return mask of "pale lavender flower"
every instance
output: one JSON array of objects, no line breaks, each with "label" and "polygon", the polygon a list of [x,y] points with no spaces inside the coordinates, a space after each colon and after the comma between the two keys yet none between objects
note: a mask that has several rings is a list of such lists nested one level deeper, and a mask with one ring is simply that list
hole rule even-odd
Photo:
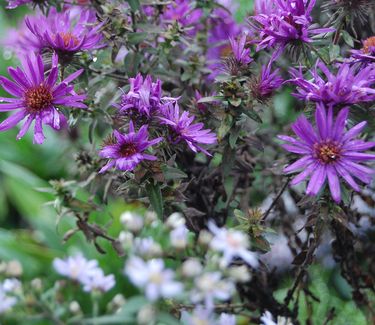
[{"label": "pale lavender flower", "polygon": [[293,325],[293,324],[289,318],[278,316],[276,321],[274,321],[274,317],[273,316],[269,311],[265,311],[265,313],[261,316],[260,321],[261,319],[262,323],[261,325]]},{"label": "pale lavender flower", "polygon": [[137,165],[141,163],[144,160],[156,160],[158,157],[143,152],[147,149],[163,140],[163,138],[157,138],[152,140],[148,140],[148,125],[143,125],[138,132],[135,132],[133,122],[130,120],[129,127],[129,134],[122,134],[116,130],[114,131],[113,136],[108,143],[100,150],[99,155],[103,158],[109,159],[108,163],[98,172],[103,173],[112,167],[124,171],[131,171],[135,169]]},{"label": "pale lavender flower", "polygon": [[187,246],[188,242],[188,234],[189,232],[186,226],[184,225],[182,225],[174,229],[170,232],[170,242],[173,247],[177,249],[183,249]]},{"label": "pale lavender flower", "polygon": [[136,213],[129,211],[125,211],[125,212],[121,214],[120,219],[121,223],[130,231],[134,233],[137,233],[142,230],[142,229],[144,225],[144,220],[142,216]]},{"label": "pale lavender flower", "polygon": [[[306,79],[301,69],[297,70],[291,68],[290,73],[293,78],[288,81],[297,86],[297,93],[292,94],[298,98],[303,100],[324,103],[329,106],[336,105],[344,105],[357,104],[363,102],[370,102],[375,100],[375,89],[373,87],[375,83],[375,65],[370,65],[362,69],[358,69],[358,67],[347,63],[341,64],[336,74],[333,74],[324,63],[318,61],[315,69],[310,71],[314,79]],[[318,69],[323,72],[325,79],[320,76]]]},{"label": "pale lavender flower", "polygon": [[2,284],[0,284],[0,290],[2,290],[7,293],[9,292],[13,292],[13,293],[17,291],[21,288],[22,284],[21,283],[18,279],[14,278],[8,278],[4,280]]},{"label": "pale lavender flower", "polygon": [[134,241],[133,245],[135,253],[140,256],[144,258],[147,258],[161,256],[163,251],[159,243],[155,242],[153,238],[152,237],[142,238],[137,237]]},{"label": "pale lavender flower", "polygon": [[301,172],[291,181],[291,185],[295,185],[300,183],[310,176],[310,180],[306,190],[306,194],[316,196],[324,186],[327,180],[332,197],[338,204],[341,200],[340,178],[344,179],[348,185],[356,191],[360,191],[360,187],[354,179],[355,178],[365,183],[370,183],[373,177],[374,170],[363,165],[360,163],[375,159],[375,154],[362,153],[367,150],[375,147],[375,142],[366,142],[360,139],[355,139],[366,126],[366,122],[362,122],[347,131],[345,131],[349,110],[345,108],[340,111],[337,116],[336,121],[333,120],[333,110],[331,106],[327,113],[323,105],[318,104],[315,114],[316,129],[314,129],[305,116],[301,116],[292,126],[293,130],[299,138],[298,139],[288,136],[279,136],[280,139],[287,143],[282,145],[284,149],[302,156],[295,162],[284,169],[284,173],[290,173]]},{"label": "pale lavender flower", "polygon": [[47,68],[43,63],[42,56],[31,54],[22,60],[22,68],[8,68],[9,75],[12,77],[13,81],[1,76],[0,79],[0,84],[7,92],[16,98],[0,98],[0,112],[17,111],[0,124],[0,131],[5,131],[13,127],[26,118],[25,122],[17,136],[17,139],[22,138],[28,130],[32,122],[35,121],[34,134],[34,143],[40,144],[44,142],[43,124],[46,124],[57,130],[67,123],[63,114],[58,110],[57,106],[64,106],[78,108],[86,108],[87,106],[81,102],[87,97],[84,95],[77,95],[74,91],[74,87],[68,84],[78,77],[83,71],[83,69],[77,71],[66,78],[62,81],[58,83],[58,78],[57,55],[53,55],[52,62],[52,67],[47,77],[44,75]]},{"label": "pale lavender flower", "polygon": [[8,296],[5,291],[2,290],[2,288],[0,288],[0,315],[10,310],[13,306],[17,304],[17,299],[16,297]]},{"label": "pale lavender flower", "polygon": [[218,325],[236,325],[236,316],[234,315],[225,313],[221,313],[218,321]]},{"label": "pale lavender flower", "polygon": [[81,282],[85,281],[89,277],[98,269],[98,264],[96,260],[88,260],[81,254],[77,254],[77,255],[69,257],[65,259],[56,258],[53,262],[53,267],[60,275],[65,276],[73,280]]},{"label": "pale lavender flower", "polygon": [[134,285],[144,290],[146,296],[150,301],[154,301],[160,298],[170,298],[175,297],[181,294],[183,290],[183,285],[180,283],[174,280],[174,272],[169,269],[165,269],[164,262],[162,259],[153,259],[146,262],[140,258],[133,255],[127,262],[124,271]]},{"label": "pale lavender flower", "polygon": [[236,230],[217,227],[215,223],[210,221],[208,225],[209,230],[214,234],[214,236],[210,243],[210,247],[214,250],[218,251],[223,253],[223,264],[226,266],[230,264],[236,258],[240,258],[250,265],[255,268],[259,265],[257,254],[249,250],[250,244],[247,235],[242,232]]},{"label": "pale lavender flower", "polygon": [[260,320],[262,321],[262,325],[278,325],[274,320],[273,316],[269,311],[265,311],[265,313],[261,316]]},{"label": "pale lavender flower", "polygon": [[28,27],[33,34],[39,39],[41,43],[52,49],[62,56],[62,59],[69,58],[75,53],[83,51],[98,49],[105,46],[102,41],[103,37],[100,31],[102,27],[103,23],[97,24],[95,14],[89,10],[76,7],[71,7],[62,12],[58,12],[52,6],[47,17],[41,16],[37,19],[34,17],[27,17],[25,20]]},{"label": "pale lavender flower", "polygon": [[212,310],[212,309],[198,305],[198,306],[194,308],[194,310],[190,313],[184,310],[182,311],[181,316],[181,320],[182,324],[187,325],[216,325],[216,322],[214,314]]},{"label": "pale lavender flower", "polygon": [[89,292],[95,291],[106,292],[113,288],[115,285],[115,279],[113,274],[105,275],[102,269],[98,268],[96,268],[86,276],[82,278],[81,283],[82,281],[84,291]]},{"label": "pale lavender flower", "polygon": [[229,300],[234,292],[234,285],[231,281],[226,279],[222,279],[222,274],[219,272],[207,272],[196,278],[194,282],[195,286],[191,293],[191,302],[196,303],[203,302],[207,308],[213,308],[215,299],[223,301]]},{"label": "pale lavender flower", "polygon": [[184,111],[180,116],[180,111],[177,103],[174,105],[170,104],[165,107],[162,112],[162,116],[159,117],[161,124],[165,124],[169,127],[170,133],[169,139],[172,144],[176,144],[182,141],[186,142],[190,149],[196,152],[201,151],[207,155],[211,155],[205,150],[198,144],[213,144],[217,142],[216,135],[209,129],[203,129],[204,125],[203,123],[198,123],[192,124],[196,116],[190,116],[188,111]]}]

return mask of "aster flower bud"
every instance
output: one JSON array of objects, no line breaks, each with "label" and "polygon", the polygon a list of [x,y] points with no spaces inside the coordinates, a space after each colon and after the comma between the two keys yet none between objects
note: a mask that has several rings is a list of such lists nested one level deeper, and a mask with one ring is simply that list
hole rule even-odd
[{"label": "aster flower bud", "polygon": [[153,322],[155,318],[156,312],[155,308],[153,305],[149,304],[145,305],[139,310],[139,311],[137,315],[137,320],[139,325],[147,325]]},{"label": "aster flower bud", "polygon": [[203,230],[201,231],[200,232],[198,238],[198,243],[203,246],[208,246],[210,243],[213,237],[211,233],[209,231]]},{"label": "aster flower bud", "polygon": [[43,285],[42,279],[40,278],[34,278],[30,283],[32,288],[36,291],[38,292],[42,291]]},{"label": "aster flower bud", "polygon": [[248,269],[245,265],[240,265],[242,266],[233,266],[229,267],[228,272],[229,277],[233,279],[234,281],[238,282],[243,283],[247,282],[251,280],[251,275]]},{"label": "aster flower bud", "polygon": [[201,262],[198,259],[194,258],[189,258],[182,264],[181,271],[183,276],[191,278],[199,275],[202,273],[203,269]]},{"label": "aster flower bud", "polygon": [[173,229],[177,228],[181,226],[184,226],[186,222],[185,219],[182,214],[178,212],[174,212],[168,217],[165,223],[167,226]]},{"label": "aster flower bud", "polygon": [[144,221],[143,217],[135,213],[129,211],[125,211],[120,217],[120,220],[123,225],[130,231],[133,233],[137,233],[142,230],[142,229],[144,225]]},{"label": "aster flower bud", "polygon": [[69,311],[73,314],[80,314],[82,311],[80,305],[77,301],[72,301],[69,305]]},{"label": "aster flower bud", "polygon": [[133,242],[134,238],[134,236],[131,232],[125,231],[121,231],[119,235],[118,240],[125,246],[131,246]]}]

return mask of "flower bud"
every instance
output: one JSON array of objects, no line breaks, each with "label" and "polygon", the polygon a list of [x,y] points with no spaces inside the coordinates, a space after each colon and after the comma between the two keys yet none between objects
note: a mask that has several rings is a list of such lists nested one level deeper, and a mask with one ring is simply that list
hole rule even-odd
[{"label": "flower bud", "polygon": [[144,225],[144,221],[142,217],[141,216],[137,214],[132,212],[126,211],[120,217],[121,222],[127,229],[133,233],[137,233],[141,231]]},{"label": "flower bud", "polygon": [[182,265],[182,272],[183,276],[188,277],[194,277],[199,275],[202,273],[203,269],[202,265],[198,259],[194,258],[188,258]]}]

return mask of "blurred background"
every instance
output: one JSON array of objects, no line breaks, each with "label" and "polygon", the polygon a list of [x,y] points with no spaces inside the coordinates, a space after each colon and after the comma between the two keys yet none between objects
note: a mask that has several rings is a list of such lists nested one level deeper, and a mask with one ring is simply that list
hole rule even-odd
[{"label": "blurred background", "polygon": [[[42,145],[33,145],[31,131],[20,141],[16,140],[17,128],[0,134],[0,262],[16,260],[22,264],[23,278],[48,277],[53,282],[51,263],[55,257],[62,257],[81,250],[88,258],[98,259],[105,272],[115,273],[116,279],[126,296],[132,295],[132,288],[122,277],[123,259],[119,258],[107,243],[103,242],[103,246],[108,254],[100,255],[95,248],[87,243],[82,234],[75,235],[65,244],[62,239],[66,231],[74,226],[74,220],[67,217],[59,221],[52,202],[54,198],[51,194],[38,190],[50,186],[48,181],[63,179],[76,173],[75,154],[85,147],[84,141],[80,142],[77,130],[65,131],[58,134],[46,129],[46,142]],[[321,298],[317,304],[319,312],[313,317],[315,325],[323,322],[321,315],[325,315],[334,307],[338,315],[335,324],[365,325],[366,321],[364,315],[351,300],[351,289],[341,277],[336,269],[328,264],[326,268],[323,264],[311,268],[312,290]],[[121,201],[110,201],[107,211],[98,211],[97,219],[111,224],[110,230],[115,236],[120,232],[121,226],[118,220],[120,214],[127,209],[133,209]],[[0,38],[5,36],[9,28],[15,28],[18,22],[28,11],[24,6],[15,10],[5,10],[6,1],[0,0]],[[291,264],[286,242],[275,241],[276,253],[268,257],[271,264]],[[15,60],[6,48],[0,48],[0,75],[7,75],[7,67],[16,64]],[[282,299],[293,280],[281,269],[276,296]],[[292,119],[294,114],[288,115],[285,109],[291,102],[290,94],[286,93],[278,96],[277,106],[283,112],[282,116]],[[253,7],[253,0],[239,0],[240,7],[236,17],[240,22]],[[302,303],[301,320],[307,317],[309,311]],[[88,137],[84,126],[80,131],[83,137]],[[8,96],[1,89],[0,96]],[[110,299],[111,293],[108,293],[106,300]],[[1,121],[5,113],[1,113]]]}]

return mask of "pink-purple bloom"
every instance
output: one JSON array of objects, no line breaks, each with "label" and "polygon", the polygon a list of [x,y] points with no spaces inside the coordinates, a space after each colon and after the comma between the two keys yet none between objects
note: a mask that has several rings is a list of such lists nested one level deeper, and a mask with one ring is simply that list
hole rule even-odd
[{"label": "pink-purple bloom", "polygon": [[189,0],[177,0],[172,3],[167,5],[163,14],[162,19],[166,22],[171,22],[176,21],[184,27],[191,27],[193,28],[187,32],[188,36],[194,36],[198,30],[200,26],[199,25],[199,21],[203,13],[201,9],[197,9],[192,6],[192,2]]},{"label": "pink-purple bloom", "polygon": [[102,48],[104,45],[102,41],[103,37],[100,31],[102,24],[97,24],[95,14],[91,11],[87,9],[83,9],[76,7],[70,7],[62,12],[57,12],[55,8],[50,9],[48,16],[32,17],[27,17],[25,20],[28,27],[33,34],[44,44],[61,55],[70,55],[82,51],[92,50]]},{"label": "pink-purple bloom", "polygon": [[[375,84],[375,65],[370,65],[362,69],[358,69],[358,66],[345,63],[340,66],[335,76],[325,64],[319,61],[314,69],[310,69],[313,79],[306,79],[303,75],[302,69],[297,70],[291,69],[290,73],[293,78],[289,81],[297,86],[297,93],[293,93],[297,98],[308,101],[321,102],[327,105],[346,105],[355,104],[363,102],[370,102],[375,100],[375,90],[373,87]],[[324,78],[319,74],[319,70],[323,73]]]},{"label": "pink-purple bloom", "polygon": [[164,103],[173,102],[177,100],[176,98],[166,97],[162,97],[162,83],[158,78],[156,82],[152,82],[152,77],[148,75],[146,78],[143,78],[141,74],[137,74],[136,78],[129,78],[130,86],[130,90],[122,95],[120,105],[116,104],[115,107],[117,107],[121,113],[125,113],[129,114],[136,113],[140,115],[150,117],[155,114],[159,112]]},{"label": "pink-purple bloom", "polygon": [[99,171],[102,173],[113,167],[123,171],[130,171],[134,170],[136,166],[144,160],[156,160],[157,157],[143,152],[147,149],[163,140],[163,138],[157,138],[152,140],[148,140],[148,125],[143,125],[138,132],[135,132],[134,126],[132,121],[129,122],[129,134],[122,134],[116,130],[113,133],[113,137],[109,143],[103,147],[99,154],[103,158],[109,159],[108,163]]},{"label": "pink-purple bloom", "polygon": [[252,62],[252,58],[250,56],[250,48],[245,48],[246,44],[247,34],[243,33],[237,40],[232,37],[229,38],[234,58],[238,64],[242,64],[244,65],[248,64]]},{"label": "pink-purple bloom", "polygon": [[[24,20],[16,27],[18,28],[13,28],[7,31],[6,35],[1,41],[1,45],[6,46],[10,50],[18,55],[26,55],[32,52],[36,53],[40,53],[46,44],[40,41],[41,40],[31,33],[26,24]],[[35,19],[38,19],[43,15],[39,12],[35,17]]]},{"label": "pink-purple bloom", "polygon": [[280,69],[271,70],[272,61],[265,66],[262,66],[261,71],[258,77],[250,81],[249,86],[253,97],[261,101],[268,99],[274,92],[276,90],[283,84],[284,80],[280,75]]},{"label": "pink-purple bloom", "polygon": [[213,12],[209,20],[210,29],[208,33],[208,37],[207,41],[208,45],[207,54],[208,66],[212,72],[209,76],[210,79],[214,79],[219,73],[222,66],[222,59],[231,55],[232,51],[231,45],[229,39],[237,37],[241,32],[242,28],[236,23],[232,15],[227,11],[222,8],[216,8]]},{"label": "pink-purple bloom", "polygon": [[351,51],[352,55],[353,58],[360,62],[367,64],[375,63],[375,36],[373,36],[363,41],[363,47],[359,50],[353,50]]},{"label": "pink-purple bloom", "polygon": [[58,131],[66,122],[64,115],[58,110],[57,106],[64,106],[78,108],[86,108],[86,105],[82,102],[87,96],[75,94],[73,85],[69,85],[71,81],[77,78],[83,71],[83,69],[77,71],[66,78],[62,81],[58,83],[58,78],[57,55],[54,54],[52,60],[52,67],[47,77],[45,75],[46,68],[40,55],[36,55],[32,54],[22,59],[22,68],[8,68],[8,73],[12,77],[13,81],[1,76],[0,83],[4,90],[16,98],[0,98],[0,112],[5,112],[14,111],[14,114],[9,117],[0,124],[0,131],[4,131],[13,127],[21,121],[26,118],[26,120],[17,136],[17,139],[22,138],[28,130],[32,122],[35,121],[34,134],[34,143],[40,144],[44,142],[45,137],[43,133],[43,124],[47,124]]},{"label": "pink-purple bloom", "polygon": [[283,50],[287,44],[299,42],[308,43],[312,41],[311,36],[315,34],[320,34],[334,31],[330,28],[313,28],[312,21],[311,12],[317,0],[278,0],[272,1],[256,0],[255,5],[256,15],[250,18],[250,25],[255,32],[259,35],[257,42],[257,51],[267,48],[271,48],[278,47],[273,57],[277,57]]},{"label": "pink-purple bloom", "polygon": [[375,155],[362,152],[375,147],[375,142],[368,142],[356,138],[366,126],[366,122],[362,122],[356,125],[347,131],[345,131],[349,110],[345,108],[338,113],[336,120],[333,119],[333,108],[329,107],[327,113],[323,104],[318,104],[315,114],[316,128],[314,129],[305,116],[299,117],[297,121],[292,125],[292,129],[299,138],[295,138],[281,134],[279,138],[287,143],[281,146],[288,151],[303,156],[295,162],[284,169],[284,173],[291,173],[300,172],[297,176],[292,179],[291,184],[296,185],[310,177],[310,180],[307,186],[306,193],[315,197],[324,186],[327,180],[332,197],[338,204],[341,200],[340,178],[344,179],[347,184],[356,191],[361,190],[355,179],[369,184],[373,178],[374,170],[361,164],[361,163],[375,159]]},{"label": "pink-purple bloom", "polygon": [[217,138],[215,134],[209,129],[203,129],[204,125],[203,123],[197,123],[193,124],[195,116],[190,116],[189,112],[185,111],[181,114],[177,102],[175,105],[171,104],[167,105],[163,110],[162,114],[159,118],[161,122],[169,127],[170,133],[169,140],[173,143],[171,144],[176,144],[182,141],[186,142],[190,149],[196,152],[201,151],[206,154],[210,155],[206,150],[202,148],[199,144],[213,144],[217,142]]}]

